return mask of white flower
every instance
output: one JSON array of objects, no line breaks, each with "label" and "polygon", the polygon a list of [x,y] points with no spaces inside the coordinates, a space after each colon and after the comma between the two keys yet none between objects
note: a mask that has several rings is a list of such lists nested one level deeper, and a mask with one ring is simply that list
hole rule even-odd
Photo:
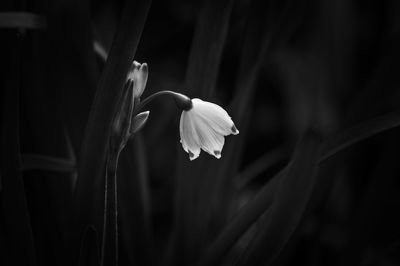
[{"label": "white flower", "polygon": [[226,111],[218,105],[195,98],[196,99],[192,99],[192,109],[182,112],[180,120],[180,134],[182,147],[189,155],[190,160],[196,159],[200,153],[200,148],[212,155],[219,159],[221,156],[221,152],[224,145],[224,137],[231,134],[235,135],[239,133],[232,120]]},{"label": "white flower", "polygon": [[141,64],[136,61],[135,60],[132,64],[127,76],[127,80],[133,80],[134,84],[133,91],[134,98],[140,98],[145,88],[147,82],[148,74],[148,67],[146,63]]}]

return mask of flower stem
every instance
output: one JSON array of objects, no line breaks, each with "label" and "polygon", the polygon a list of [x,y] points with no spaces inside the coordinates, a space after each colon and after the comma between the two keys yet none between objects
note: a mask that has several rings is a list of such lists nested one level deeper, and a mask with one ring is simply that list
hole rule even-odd
[{"label": "flower stem", "polygon": [[105,186],[105,197],[103,233],[103,237],[101,255],[101,266],[106,266],[111,265],[118,266],[118,223],[117,194],[117,169],[119,154],[119,152],[114,153],[112,152],[108,155],[106,167]]},{"label": "flower stem", "polygon": [[192,102],[190,98],[185,95],[171,91],[167,90],[163,90],[155,93],[149,96],[141,102],[140,103],[135,110],[135,115],[144,107],[154,99],[158,97],[158,96],[167,95],[172,96],[175,100],[175,102],[180,109],[187,111],[191,109],[192,107]]}]

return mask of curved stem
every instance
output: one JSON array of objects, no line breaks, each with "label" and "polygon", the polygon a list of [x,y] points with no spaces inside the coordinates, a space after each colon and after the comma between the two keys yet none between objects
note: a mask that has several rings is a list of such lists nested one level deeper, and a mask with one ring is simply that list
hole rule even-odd
[{"label": "curved stem", "polygon": [[192,107],[192,103],[190,98],[180,93],[175,93],[177,92],[167,90],[163,90],[155,93],[149,96],[139,103],[138,107],[136,108],[134,113],[135,115],[144,107],[154,99],[158,97],[158,96],[167,95],[172,96],[175,100],[176,103],[179,108],[186,111],[191,109]]}]

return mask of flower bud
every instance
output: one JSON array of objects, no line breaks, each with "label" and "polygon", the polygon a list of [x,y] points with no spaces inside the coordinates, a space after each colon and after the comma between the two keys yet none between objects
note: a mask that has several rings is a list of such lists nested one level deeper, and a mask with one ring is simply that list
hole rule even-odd
[{"label": "flower bud", "polygon": [[149,116],[150,111],[146,111],[140,113],[134,117],[132,122],[131,125],[131,129],[130,131],[131,135],[137,132],[143,128],[146,123]]},{"label": "flower bud", "polygon": [[135,60],[132,64],[127,76],[127,80],[132,80],[134,83],[133,92],[134,98],[140,98],[145,88],[147,82],[148,74],[148,67],[146,63],[141,64],[136,61]]}]

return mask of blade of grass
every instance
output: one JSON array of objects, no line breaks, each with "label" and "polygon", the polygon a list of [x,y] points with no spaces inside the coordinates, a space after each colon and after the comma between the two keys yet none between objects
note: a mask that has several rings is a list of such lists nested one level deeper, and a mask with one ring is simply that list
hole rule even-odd
[{"label": "blade of grass", "polygon": [[233,118],[241,133],[235,138],[234,142],[224,148],[224,156],[217,162],[210,166],[211,172],[207,173],[210,175],[209,193],[211,195],[207,199],[212,201],[204,203],[210,205],[214,203],[216,211],[213,218],[215,225],[218,229],[213,232],[213,238],[216,233],[226,222],[232,211],[232,205],[236,191],[235,180],[233,177],[237,176],[238,169],[245,144],[246,137],[248,133],[247,130],[250,120],[252,112],[252,103],[255,92],[257,79],[262,65],[265,60],[265,56],[269,46],[267,42],[268,38],[267,25],[265,22],[265,7],[259,2],[254,0],[249,7],[241,56],[233,99],[230,108]]},{"label": "blade of grass", "polygon": [[105,197],[104,204],[103,230],[102,235],[101,254],[100,265],[105,266],[112,265],[117,266],[119,257],[118,250],[119,250],[118,229],[118,209],[117,200],[118,196],[117,189],[117,170],[119,153],[115,157],[111,151],[108,155],[106,166],[105,186],[104,197]]},{"label": "blade of grass", "polygon": [[[150,5],[151,1],[126,1],[116,35],[107,61],[105,65],[91,110],[88,123],[85,132],[78,172],[79,176],[74,197],[75,204],[74,223],[74,235],[75,243],[79,241],[84,229],[89,225],[93,225],[96,230],[102,227],[102,219],[104,179],[103,173],[106,154],[112,120],[115,114],[125,81],[128,70],[133,60],[141,35]],[[77,250],[73,255],[76,257]]]},{"label": "blade of grass", "polygon": [[0,28],[13,28],[36,29],[43,30],[47,29],[47,22],[45,17],[36,14],[25,12],[0,12]]},{"label": "blade of grass", "polygon": [[22,171],[37,169],[50,171],[61,172],[71,173],[75,172],[75,162],[66,159],[62,159],[46,156],[35,154],[26,154],[26,153],[21,155],[21,167]]},{"label": "blade of grass", "polygon": [[[196,213],[196,219],[187,230],[191,230],[197,232],[190,235],[191,239],[197,239],[197,245],[193,249],[198,249],[201,254],[202,250],[226,221],[231,209],[231,200],[234,193],[234,187],[232,176],[235,176],[243,147],[246,134],[245,130],[250,116],[250,103],[253,96],[255,85],[261,65],[264,60],[266,49],[265,24],[260,22],[259,18],[264,18],[264,15],[257,3],[253,3],[250,10],[248,22],[246,26],[245,38],[241,57],[239,73],[236,80],[236,91],[231,109],[234,120],[242,129],[241,134],[235,138],[235,142],[225,146],[223,155],[221,159],[217,161],[209,160],[209,158],[201,158],[196,164],[190,163],[192,171],[190,175],[192,187],[188,189],[190,195],[186,195],[186,200],[190,201],[194,201],[196,205],[191,203],[192,212]],[[202,240],[203,244],[199,244]]]},{"label": "blade of grass", "polygon": [[20,170],[21,169],[20,146],[20,97],[22,53],[22,49],[23,36],[11,36],[8,38],[14,38],[14,48],[12,52],[12,61],[8,63],[11,72],[7,83],[4,89],[3,102],[1,136],[1,164],[2,188],[1,198],[2,210],[4,214],[4,224],[6,227],[8,253],[6,257],[10,259],[9,263],[19,265],[36,265],[36,258],[34,242],[26,198],[23,180]]},{"label": "blade of grass", "polygon": [[239,181],[238,184],[239,190],[243,189],[257,177],[269,168],[278,163],[284,161],[287,157],[287,153],[284,149],[280,148],[275,150],[268,152],[253,162],[237,175],[239,176],[235,178]]},{"label": "blade of grass", "polygon": [[[51,45],[48,41],[54,41],[52,33],[55,28],[59,29],[59,24],[54,25],[54,19],[49,22],[51,32],[47,31],[43,33],[37,32],[27,35],[26,56],[26,63],[24,63],[21,97],[21,144],[21,153],[50,155],[48,156],[69,159],[64,134],[64,120],[61,114],[62,106],[66,99],[59,95],[64,88],[69,91],[71,87],[77,88],[69,83],[70,87],[64,83],[64,79],[73,80],[74,72],[66,70],[62,73],[65,77],[56,76],[53,71],[49,73],[49,67],[54,71],[59,70],[58,65],[69,66],[73,65],[70,58],[59,62],[56,57],[51,58],[51,62],[46,61],[50,58],[51,51],[57,50],[57,56],[62,53],[57,45]],[[36,250],[39,265],[50,263],[66,265],[70,254],[65,254],[69,232],[72,186],[72,175],[77,173],[70,173],[36,169],[32,171],[24,171],[23,173],[27,197],[31,218],[31,222],[35,237]],[[79,87],[83,90],[88,90],[81,78]],[[69,109],[78,109],[80,98]],[[51,11],[45,7],[47,19],[52,16]],[[76,9],[73,10],[75,23],[79,19],[74,15],[80,12]],[[22,154],[22,162],[24,167],[26,157]],[[38,158],[31,162],[36,164]],[[60,1],[55,1],[57,7]],[[81,117],[87,117],[82,113]]]},{"label": "blade of grass", "polygon": [[104,199],[104,205],[103,228],[100,265],[118,265],[119,263],[118,210],[118,188],[117,171],[120,154],[131,136],[130,132],[135,99],[133,95],[133,80],[128,80],[125,85],[122,99],[118,105],[120,106],[113,120],[112,130],[112,134],[109,139],[109,146],[107,152],[107,157],[105,178]]},{"label": "blade of grass", "polygon": [[[123,244],[121,244],[121,251],[125,251],[127,264],[132,265],[152,265],[152,254],[154,254],[152,250],[153,242],[152,244],[153,235],[151,229],[151,210],[148,187],[148,181],[147,156],[143,141],[143,137],[140,133],[135,135],[133,143],[128,143],[126,149],[121,153],[120,164],[118,173],[119,183],[119,209],[121,229],[124,233],[120,235]],[[123,259],[121,254],[121,264]]]},{"label": "blade of grass", "polygon": [[320,137],[314,133],[308,132],[300,143],[286,175],[280,181],[275,193],[274,202],[267,214],[261,220],[258,229],[248,247],[239,260],[238,265],[256,265],[260,263],[264,265],[268,265],[273,262],[285,245],[297,227],[302,217],[312,193],[317,177],[318,154],[320,146]]},{"label": "blade of grass", "polygon": [[185,91],[189,97],[192,95],[198,95],[204,98],[212,99],[219,70],[222,54],[226,39],[231,12],[233,4],[232,0],[215,1],[209,0],[205,0],[197,22],[196,29],[192,44],[191,51],[188,60],[188,65],[185,83],[187,87]]},{"label": "blade of grass", "polygon": [[[398,215],[392,211],[399,207],[398,181],[398,159],[400,155],[398,135],[399,130],[386,133],[379,137],[379,149],[375,151],[376,155],[371,151],[370,154],[376,159],[376,163],[369,164],[364,167],[366,173],[361,176],[366,181],[366,185],[362,187],[362,193],[360,199],[355,203],[349,218],[349,224],[346,230],[347,241],[344,245],[343,252],[338,264],[343,265],[354,265],[366,259],[364,254],[369,254],[371,245],[378,247],[376,253],[378,254],[382,251],[381,246],[377,243],[384,243],[385,246],[396,240],[396,237],[399,233],[398,225],[399,221]],[[375,228],[380,228],[380,230],[375,230]]]},{"label": "blade of grass", "polygon": [[[191,97],[196,95],[210,100],[213,96],[226,37],[233,4],[232,0],[217,1],[209,0],[205,0],[203,4],[201,11],[200,11],[189,57],[185,83],[186,87],[185,94]],[[205,215],[203,215],[204,209],[198,202],[205,195],[204,192],[206,181],[202,178],[205,160],[209,160],[211,158],[202,157],[195,161],[189,162],[187,156],[180,152],[177,163],[177,187],[175,199],[175,227],[176,231],[173,237],[175,247],[170,249],[175,254],[167,256],[173,260],[177,258],[177,262],[171,261],[166,262],[172,265],[181,264],[185,265],[191,260],[197,257],[204,244],[204,231],[203,233]],[[207,209],[210,205],[205,205]]]},{"label": "blade of grass", "polygon": [[226,206],[230,207],[235,192],[229,185],[232,180],[231,176],[236,174],[237,168],[231,166],[238,166],[244,145],[244,140],[246,136],[246,130],[251,116],[252,108],[252,103],[260,69],[264,64],[268,54],[275,43],[283,41],[289,36],[297,25],[298,16],[284,27],[284,34],[282,34],[282,24],[293,10],[291,1],[286,1],[282,9],[280,8],[279,1],[270,1],[267,10],[262,2],[255,1],[251,3],[249,18],[246,27],[247,28],[240,65],[239,72],[236,83],[236,89],[231,106],[233,117],[241,130],[240,139],[232,145],[226,147],[223,157],[215,172],[218,173],[214,177],[216,185],[212,194],[216,198],[214,201],[220,204],[217,213],[221,214],[228,213]]},{"label": "blade of grass", "polygon": [[[276,43],[283,42],[290,36],[298,25],[297,21],[302,19],[303,13],[299,12],[293,16],[294,9],[292,0],[284,1],[270,0],[266,5],[264,2],[254,1],[251,3],[249,17],[246,27],[245,37],[239,70],[236,82],[236,90],[231,105],[232,114],[240,130],[239,141],[234,143],[239,147],[228,147],[228,156],[237,157],[229,160],[222,167],[221,176],[225,176],[225,178],[216,178],[220,180],[219,188],[225,189],[231,175],[238,177],[236,170],[232,165],[238,165],[243,148],[248,126],[252,113],[252,104],[259,75],[261,68],[269,60],[269,56],[273,50]],[[257,166],[258,173],[264,171],[269,164],[261,164],[261,161]],[[220,195],[225,194],[218,191]],[[229,150],[234,150],[231,154]],[[241,183],[236,178],[236,182]]]},{"label": "blade of grass", "polygon": [[287,172],[287,167],[280,172],[258,192],[256,196],[247,203],[238,213],[222,230],[213,242],[208,246],[201,259],[196,265],[218,265],[222,260],[224,256],[245,231],[258,219],[260,215],[268,209],[272,203],[275,189],[277,186],[278,182]]},{"label": "blade of grass", "polygon": [[[358,124],[342,131],[324,141],[322,148],[321,155],[318,163],[323,163],[340,152],[364,140],[386,131],[400,126],[400,111],[396,111],[389,113]],[[263,165],[258,163],[259,167],[256,172],[264,172],[269,165],[267,164]],[[250,176],[254,176],[253,174]]]},{"label": "blade of grass", "polygon": [[236,80],[235,92],[230,108],[233,112],[233,118],[237,120],[240,127],[243,121],[245,121],[246,111],[252,108],[248,108],[251,101],[261,66],[264,62],[265,57],[269,44],[268,42],[270,37],[265,19],[265,15],[266,11],[264,7],[260,6],[260,2],[254,1],[250,7],[246,27],[245,36],[241,53],[240,63]]},{"label": "blade of grass", "polygon": [[288,176],[293,176],[296,172],[308,158],[306,156],[313,154],[318,148],[317,142],[315,134],[307,134],[299,145],[295,153],[295,156],[291,162],[269,182],[244,206],[240,209],[238,214],[232,219],[208,248],[198,265],[218,265],[222,260],[224,256],[233,245],[238,238],[267,210],[275,202],[276,198],[281,196],[276,194],[278,194],[278,188],[282,186],[282,180],[289,180]]},{"label": "blade of grass", "polygon": [[77,164],[76,153],[74,150],[70,136],[66,128],[64,126],[64,133],[67,146],[67,155],[70,159],[70,160],[74,162],[75,166],[75,170],[71,176],[71,185],[72,191],[75,191],[75,187],[77,179]]},{"label": "blade of grass", "polygon": [[233,117],[242,121],[249,102],[252,102],[247,98],[252,95],[246,88],[250,88],[254,87],[258,76],[258,70],[265,62],[266,57],[276,43],[283,42],[290,37],[294,30],[298,26],[304,12],[298,12],[299,9],[293,8],[297,1],[289,0],[282,1],[280,0],[270,0],[266,3],[262,1],[251,1],[249,18],[247,22],[246,38],[243,47],[239,71],[236,82],[236,90],[234,98],[232,102]]},{"label": "blade of grass", "polygon": [[357,143],[370,137],[380,133],[394,128],[400,126],[400,111],[395,111],[390,113],[389,113],[358,124],[348,129],[344,130],[336,135],[328,139],[324,144],[322,150],[322,155],[320,159],[320,163],[325,161],[339,152]]},{"label": "blade of grass", "polygon": [[261,68],[265,62],[267,55],[271,48],[271,44],[277,31],[278,27],[275,22],[270,19],[266,14],[277,15],[272,11],[276,11],[269,6],[269,9],[262,3],[258,1],[253,1],[250,6],[243,45],[241,54],[241,58],[236,81],[236,87],[230,110],[232,110],[233,117],[237,123],[238,127],[242,129],[238,140],[234,144],[226,148],[224,161],[219,166],[216,189],[216,194],[223,195],[226,193],[221,193],[221,189],[228,188],[227,184],[233,175],[237,175],[237,168],[230,166],[238,164],[245,143],[246,133],[252,112],[251,106],[255,92],[256,85]]},{"label": "blade of grass", "polygon": [[85,232],[84,237],[83,235],[82,242],[80,252],[80,256],[78,266],[99,266],[100,264],[100,257],[98,252],[99,250],[97,233],[95,229],[92,227],[88,227]]},{"label": "blade of grass", "polygon": [[99,79],[100,75],[100,70],[92,45],[93,37],[91,15],[91,8],[89,0],[83,0],[79,1],[51,1],[46,4],[46,15],[48,19],[49,28],[45,36],[36,40],[38,52],[37,57],[38,62],[45,62],[39,65],[43,67],[42,71],[44,86],[55,91],[53,97],[59,102],[59,109],[63,119],[74,150],[75,150],[77,159],[81,156],[82,142],[91,106]]}]

